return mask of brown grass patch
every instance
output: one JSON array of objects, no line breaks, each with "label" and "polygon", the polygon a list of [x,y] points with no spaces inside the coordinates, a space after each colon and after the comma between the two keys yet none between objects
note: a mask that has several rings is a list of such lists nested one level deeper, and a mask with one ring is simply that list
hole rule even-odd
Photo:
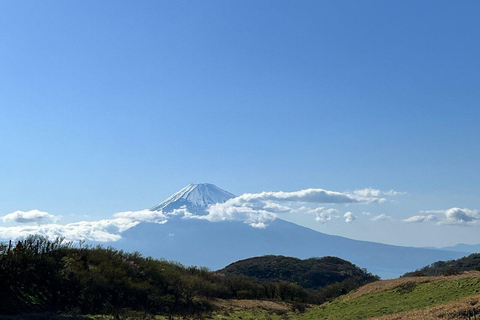
[{"label": "brown grass patch", "polygon": [[241,300],[235,299],[227,300],[217,299],[210,302],[220,309],[230,311],[241,311],[241,310],[258,308],[272,312],[283,312],[290,311],[291,308],[289,304],[282,302],[271,301],[259,300]]},{"label": "brown grass patch", "polygon": [[371,283],[363,286],[354,292],[348,295],[344,298],[345,302],[351,299],[357,298],[366,294],[380,292],[388,290],[411,283],[420,284],[418,283],[437,282],[444,281],[457,280],[467,278],[480,278],[480,271],[469,271],[461,274],[448,276],[431,276],[413,277],[409,277],[387,280],[382,280]]},{"label": "brown grass patch", "polygon": [[466,298],[456,301],[432,307],[427,309],[410,311],[411,312],[404,312],[370,319],[372,320],[427,320],[438,319],[449,320],[468,319],[468,312],[469,310],[473,320],[473,310],[477,316],[477,319],[480,319],[480,294],[475,296]]}]

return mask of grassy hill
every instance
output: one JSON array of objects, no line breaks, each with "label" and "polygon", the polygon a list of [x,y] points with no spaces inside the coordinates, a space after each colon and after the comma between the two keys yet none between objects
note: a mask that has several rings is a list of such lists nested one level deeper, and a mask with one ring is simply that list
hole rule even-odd
[{"label": "grassy hill", "polygon": [[383,281],[362,287],[358,291],[312,310],[298,319],[326,319],[330,320],[339,319],[365,319],[414,310],[423,309],[453,301],[480,293],[480,273],[472,273],[459,276],[428,278],[402,279]]},{"label": "grassy hill", "polygon": [[218,313],[213,319],[269,319],[320,320],[348,320],[375,319],[389,320],[426,319],[465,319],[467,310],[480,314],[480,272],[470,272],[459,275],[449,276],[404,278],[380,281],[368,284],[349,294],[339,297],[333,301],[319,306],[310,308],[303,313],[291,312],[285,314],[269,312],[260,308],[232,312],[225,316]]}]

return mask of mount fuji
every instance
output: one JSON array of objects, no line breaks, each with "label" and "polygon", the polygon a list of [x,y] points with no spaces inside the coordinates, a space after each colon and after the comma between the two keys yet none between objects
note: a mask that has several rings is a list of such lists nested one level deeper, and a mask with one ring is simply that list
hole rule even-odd
[{"label": "mount fuji", "polygon": [[235,197],[235,195],[223,190],[212,184],[204,183],[206,184],[190,184],[174,194],[162,202],[149,209],[155,211],[161,211],[165,213],[169,213],[176,209],[185,208],[190,212],[199,215],[206,214],[205,209],[210,205],[217,203],[222,203],[230,199]]},{"label": "mount fuji", "polygon": [[[264,229],[254,228],[240,221],[227,221],[211,222],[205,219],[186,219],[179,215],[173,215],[166,223],[162,224],[142,222],[122,233],[122,239],[108,244],[113,247],[129,251],[136,251],[148,256],[178,261],[186,265],[205,266],[214,270],[222,268],[235,261],[251,257],[271,254],[297,257],[303,259],[312,257],[335,256],[348,260],[363,268],[367,268],[371,272],[385,278],[397,277],[407,272],[412,271],[439,260],[447,260],[456,259],[465,255],[461,252],[397,246],[365,241],[360,241],[338,236],[325,234],[278,218],[273,221]],[[197,215],[206,215],[208,206],[226,201],[236,196],[211,184],[190,184],[162,202],[152,207],[152,211],[162,211],[165,215],[177,209],[186,209],[191,213]]]}]

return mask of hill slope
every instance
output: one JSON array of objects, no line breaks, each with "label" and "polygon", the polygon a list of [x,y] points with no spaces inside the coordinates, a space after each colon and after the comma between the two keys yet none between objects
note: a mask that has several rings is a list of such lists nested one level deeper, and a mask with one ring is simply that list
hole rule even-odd
[{"label": "hill slope", "polygon": [[332,320],[349,319],[353,320],[358,319],[364,319],[413,310],[423,309],[453,301],[466,297],[475,295],[480,292],[480,273],[476,272],[458,276],[430,278],[426,277],[416,279],[414,278],[408,278],[383,281],[368,284],[358,290],[344,297],[340,297],[333,302],[313,309],[298,318],[299,319],[319,319]]},{"label": "hill slope", "polygon": [[[277,320],[283,319],[302,320],[362,320],[366,319],[399,320],[426,319],[467,319],[467,309],[472,313],[474,309],[478,315],[480,310],[480,272],[471,272],[465,274],[453,276],[406,278],[379,281],[368,284],[347,295],[341,296],[331,302],[308,309],[305,313],[292,312],[281,315],[276,315],[257,309],[244,310],[230,313],[228,319],[236,320],[253,318],[260,320],[266,319]],[[220,314],[213,319],[225,319]]]}]

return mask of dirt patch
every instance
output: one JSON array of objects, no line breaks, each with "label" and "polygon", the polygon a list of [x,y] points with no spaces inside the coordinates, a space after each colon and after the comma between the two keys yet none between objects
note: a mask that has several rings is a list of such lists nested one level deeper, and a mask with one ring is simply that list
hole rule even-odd
[{"label": "dirt patch", "polygon": [[413,284],[425,283],[430,282],[435,282],[456,280],[468,278],[480,278],[480,271],[469,271],[458,275],[446,276],[434,276],[412,277],[408,277],[389,280],[382,280],[371,283],[361,287],[356,291],[348,295],[343,300],[346,301],[357,298],[366,294],[375,293],[393,289],[398,287],[409,286]]}]

